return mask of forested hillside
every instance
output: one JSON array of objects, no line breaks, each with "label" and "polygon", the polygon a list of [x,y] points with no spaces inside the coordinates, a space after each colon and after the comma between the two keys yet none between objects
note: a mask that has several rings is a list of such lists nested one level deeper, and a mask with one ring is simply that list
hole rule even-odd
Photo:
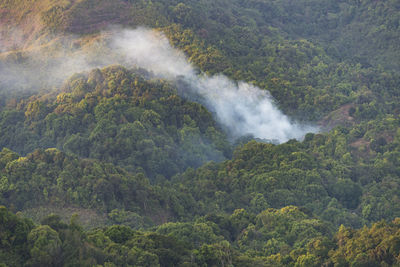
[{"label": "forested hillside", "polygon": [[128,70],[117,65],[100,70],[94,70],[86,76],[77,74],[69,79],[60,90],[47,95],[33,96],[18,103],[16,107],[8,109],[1,114],[2,137],[0,142],[2,147],[8,147],[20,153],[26,154],[40,147],[56,147],[83,157],[95,158],[124,166],[127,170],[135,172],[143,169],[149,177],[163,176],[168,178],[189,166],[196,167],[209,160],[219,161],[230,156],[230,145],[227,141],[224,133],[219,130],[210,113],[201,105],[189,102],[177,96],[176,89],[166,81],[151,78],[145,70]]},{"label": "forested hillside", "polygon": [[[151,1],[141,0],[0,0],[0,266],[396,266],[400,265],[400,74],[400,1],[306,0],[186,0]],[[270,137],[273,127],[259,139],[238,129],[248,117],[259,123],[274,119],[266,113],[279,111],[290,126],[299,125],[312,132],[282,143]],[[123,41],[130,49],[118,50],[114,39],[124,31],[141,36]],[[221,99],[237,95],[237,101],[209,103],[212,98]],[[220,113],[230,113],[235,125],[227,125]],[[247,97],[252,99],[231,111],[229,106]],[[133,52],[134,47],[149,45],[149,40],[158,44]],[[145,39],[149,31],[158,38]],[[216,104],[226,104],[219,114]]]},{"label": "forested hillside", "polygon": [[56,214],[43,219],[40,225],[34,225],[30,220],[21,218],[11,213],[5,207],[0,207],[0,218],[2,234],[1,258],[3,266],[16,266],[24,264],[31,266],[91,266],[95,265],[106,266],[351,266],[389,266],[398,264],[399,250],[399,220],[388,223],[380,222],[358,230],[353,230],[342,226],[334,233],[321,221],[311,217],[295,207],[291,206],[278,210],[268,209],[253,217],[248,215],[243,209],[226,216],[210,215],[189,223],[170,223],[162,225],[150,231],[135,231],[126,226],[118,225],[84,231],[77,223],[76,217],[72,217],[69,223],[62,222]]}]

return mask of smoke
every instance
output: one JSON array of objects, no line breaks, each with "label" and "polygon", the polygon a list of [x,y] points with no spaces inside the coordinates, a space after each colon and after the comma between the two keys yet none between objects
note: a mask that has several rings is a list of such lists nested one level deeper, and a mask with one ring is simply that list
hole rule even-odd
[{"label": "smoke", "polygon": [[5,29],[0,28],[0,54],[9,50],[13,50],[17,48],[22,47],[23,43],[23,32],[18,29],[10,26]]},{"label": "smoke", "polygon": [[167,38],[161,33],[151,30],[143,28],[139,28],[135,30],[115,30],[111,36],[110,43],[112,50],[118,54],[120,58],[124,58],[124,64],[132,65],[136,65],[152,71],[156,74],[165,78],[174,79],[178,76],[194,77],[195,73],[194,69],[188,61],[183,53],[171,46]]},{"label": "smoke", "polygon": [[268,92],[245,82],[234,83],[226,77],[221,75],[210,77],[202,77],[196,85],[199,91],[207,100],[206,106],[215,111],[219,121],[227,127],[232,135],[237,137],[249,134],[257,138],[268,139],[274,141],[283,142],[293,138],[300,139],[308,132],[316,132],[315,128],[298,124],[290,121],[288,117],[281,112],[276,106],[273,99]]},{"label": "smoke", "polygon": [[107,48],[103,45],[100,50],[96,46],[100,44],[96,42],[87,47],[82,46],[74,47],[74,41],[77,39],[73,36],[65,36],[56,39],[49,43],[35,47],[31,47],[21,50],[8,50],[2,53],[0,59],[0,90],[5,91],[23,91],[50,90],[55,87],[59,87],[63,82],[73,74],[88,71],[92,69],[106,66],[116,62],[110,57],[104,55]]},{"label": "smoke", "polygon": [[172,47],[167,39],[163,34],[150,29],[140,28],[134,30],[114,29],[101,33],[101,37],[89,44],[80,44],[76,46],[78,39],[72,36],[59,38],[55,45],[18,54],[11,54],[0,62],[0,88],[50,88],[58,86],[67,78],[73,74],[113,64],[120,64],[128,67],[135,66],[141,67],[151,71],[156,75],[177,82],[180,91],[192,100],[199,101],[215,114],[217,121],[224,126],[232,137],[251,135],[257,138],[273,140],[283,142],[293,138],[300,139],[308,132],[315,132],[317,128],[300,124],[292,121],[278,109],[269,93],[245,82],[235,83],[223,75],[209,76],[201,73],[194,67],[190,63],[182,52]]},{"label": "smoke", "polygon": [[316,132],[316,128],[311,126],[303,125],[292,121],[278,109],[268,91],[259,88],[244,82],[235,83],[223,75],[208,76],[204,74],[198,75],[198,71],[189,63],[183,53],[173,48],[165,36],[150,30],[140,28],[135,30],[123,30],[114,34],[111,43],[111,47],[120,54],[124,55],[128,65],[134,64],[152,71],[157,75],[171,79],[181,78],[186,86],[185,90],[190,90],[191,94],[202,98],[196,97],[196,100],[201,102],[216,115],[217,120],[228,129],[229,133],[234,137],[238,137],[246,135],[251,135],[257,138],[273,140],[283,142],[293,138],[300,139],[308,132]]}]

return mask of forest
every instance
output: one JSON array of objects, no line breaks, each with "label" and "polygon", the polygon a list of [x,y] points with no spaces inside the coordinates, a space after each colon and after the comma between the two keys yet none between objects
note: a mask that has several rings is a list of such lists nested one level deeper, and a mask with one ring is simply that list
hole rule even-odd
[{"label": "forest", "polygon": [[[400,2],[396,0],[381,1],[329,0],[199,0],[55,0],[0,0],[0,266],[298,266],[400,266]],[[219,78],[238,89],[242,83],[262,91],[257,97],[264,97],[294,125],[313,125],[302,137],[282,142],[249,134],[237,135],[222,121],[217,109],[209,104],[200,90],[193,94],[192,82]],[[158,33],[169,42],[168,54],[178,50],[189,63],[194,76],[190,80],[180,74],[173,78],[156,71],[166,65],[173,69],[167,58],[159,56],[155,62],[129,64],[120,59],[110,38],[115,28],[132,29],[139,28]],[[235,114],[239,126],[247,115]],[[268,117],[256,110],[250,116]],[[154,46],[151,54],[162,55]],[[203,83],[213,85],[218,94],[218,83]]]}]

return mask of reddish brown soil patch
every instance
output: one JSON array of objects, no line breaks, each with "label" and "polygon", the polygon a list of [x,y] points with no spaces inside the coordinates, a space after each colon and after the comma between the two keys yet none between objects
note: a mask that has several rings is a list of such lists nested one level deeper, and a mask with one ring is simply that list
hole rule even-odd
[{"label": "reddish brown soil patch", "polygon": [[365,147],[369,147],[370,142],[369,142],[366,140],[362,138],[359,139],[354,142],[349,144],[350,146],[354,148]]},{"label": "reddish brown soil patch", "polygon": [[329,130],[339,125],[346,126],[350,126],[354,125],[354,119],[353,117],[349,115],[350,107],[351,109],[354,105],[352,104],[348,104],[344,105],[338,109],[332,112],[319,121],[319,125],[323,128],[327,130]]},{"label": "reddish brown soil patch", "polygon": [[362,138],[361,138],[349,144],[350,147],[353,148],[351,152],[353,155],[359,158],[370,158],[371,155],[370,142]]}]

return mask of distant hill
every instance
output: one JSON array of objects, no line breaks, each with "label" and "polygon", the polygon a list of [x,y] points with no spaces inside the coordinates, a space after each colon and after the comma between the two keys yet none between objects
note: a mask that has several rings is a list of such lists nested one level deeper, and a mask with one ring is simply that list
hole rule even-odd
[{"label": "distant hill", "polygon": [[[3,45],[7,49],[26,49],[46,44],[57,46],[57,36],[71,34],[82,40],[63,45],[81,47],[111,25],[121,25],[125,27],[146,26],[159,29],[166,33],[172,44],[185,52],[191,61],[203,71],[210,73],[224,73],[236,80],[243,80],[255,83],[261,88],[269,90],[286,112],[302,118],[319,119],[346,104],[362,102],[365,94],[372,94],[372,99],[387,101],[385,92],[382,100],[382,92],[393,91],[399,79],[398,74],[391,71],[398,69],[399,42],[398,20],[399,8],[394,1],[363,1],[359,3],[352,1],[265,1],[186,1],[182,3],[175,1],[115,1],[105,0],[55,1],[35,0],[35,4],[29,5],[22,1],[5,1],[1,3],[2,19],[4,27],[0,27]],[[390,93],[388,100],[394,95]]]}]

